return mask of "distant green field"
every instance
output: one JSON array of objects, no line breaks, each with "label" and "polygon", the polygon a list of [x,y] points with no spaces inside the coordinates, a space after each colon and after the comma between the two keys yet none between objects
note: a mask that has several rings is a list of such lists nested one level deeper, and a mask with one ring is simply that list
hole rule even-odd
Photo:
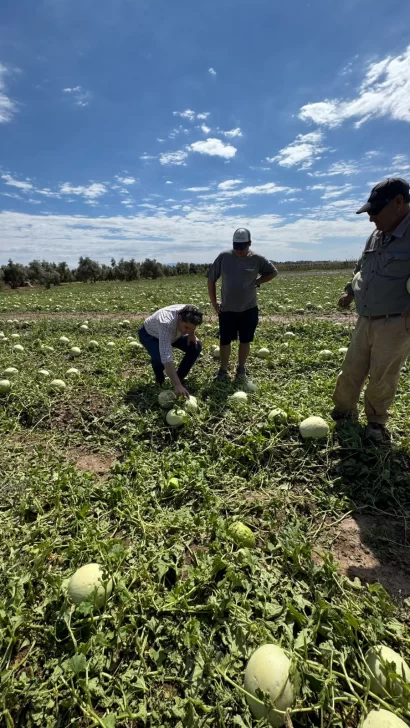
[{"label": "distant green field", "polygon": [[[218,363],[211,355],[219,334],[207,300],[205,279],[192,277],[122,284],[70,285],[46,291],[34,289],[0,294],[0,372],[15,366],[10,393],[0,398],[0,666],[0,725],[22,727],[165,727],[250,728],[255,725],[243,691],[244,668],[252,652],[267,641],[281,644],[293,661],[296,700],[290,717],[294,728],[358,728],[366,709],[383,703],[410,721],[409,686],[381,699],[369,692],[364,654],[370,644],[383,642],[410,658],[409,547],[406,527],[410,505],[410,380],[406,365],[393,412],[391,449],[366,448],[362,439],[362,425],[336,427],[329,418],[332,391],[354,323],[353,316],[333,315],[348,274],[285,275],[260,289],[261,320],[248,368],[258,390],[242,405],[229,399],[238,386],[213,382]],[[204,310],[203,353],[186,383],[200,407],[180,430],[167,426],[145,350],[130,347],[140,322],[131,316],[174,302],[195,303]],[[80,565],[98,561],[115,580],[112,595],[100,610],[88,601],[74,608],[67,597],[65,581]],[[298,423],[312,413],[324,417],[331,427],[328,440],[307,443],[300,439]],[[238,548],[229,534],[229,525],[237,519],[251,528],[257,540],[255,548]],[[356,523],[362,550],[341,541],[346,522]],[[277,406],[286,412],[287,423],[274,424],[267,415]],[[52,378],[64,379],[66,390],[49,393]],[[269,359],[261,360],[255,354],[261,346],[269,348]],[[24,320],[27,313],[59,314]],[[368,568],[363,555],[373,555],[376,565]],[[318,356],[323,348],[333,352],[325,362]],[[74,360],[70,355],[72,345],[82,350]],[[361,532],[364,514],[372,526]],[[39,369],[49,370],[50,378],[40,378]],[[65,374],[72,366],[79,370],[78,376]],[[334,559],[343,552],[344,568]],[[113,318],[99,318],[94,314],[115,314]]]},{"label": "distant green field", "polygon": [[[93,284],[67,284],[47,290],[38,288],[32,289],[24,288],[13,291],[0,291],[0,313],[23,313],[27,312],[58,313],[107,313],[118,314],[147,312],[174,302],[192,302],[202,307],[204,312],[211,311],[208,299],[206,278],[201,276],[176,277],[153,280],[143,280],[131,283],[105,282]],[[332,273],[286,273],[278,277],[271,283],[260,288],[259,301],[262,312],[267,314],[287,312],[291,313],[311,303],[313,311],[317,307],[322,307],[324,312],[334,312],[337,300],[350,277],[350,272]]]}]

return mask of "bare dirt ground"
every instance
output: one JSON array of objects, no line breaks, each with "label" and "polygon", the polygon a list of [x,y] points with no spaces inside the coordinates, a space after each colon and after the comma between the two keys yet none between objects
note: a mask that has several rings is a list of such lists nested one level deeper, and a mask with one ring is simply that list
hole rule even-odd
[{"label": "bare dirt ground", "polygon": [[73,461],[77,469],[83,471],[96,475],[106,475],[109,471],[116,459],[116,455],[112,453],[111,454],[105,453],[89,451],[85,449],[79,448],[69,452],[69,459]]},{"label": "bare dirt ground", "polygon": [[405,525],[402,520],[391,519],[381,516],[355,514],[354,516],[346,518],[338,527],[338,533],[332,544],[332,552],[341,572],[351,579],[358,577],[362,582],[369,583],[380,582],[391,595],[402,599],[410,596],[410,548],[406,542]]}]

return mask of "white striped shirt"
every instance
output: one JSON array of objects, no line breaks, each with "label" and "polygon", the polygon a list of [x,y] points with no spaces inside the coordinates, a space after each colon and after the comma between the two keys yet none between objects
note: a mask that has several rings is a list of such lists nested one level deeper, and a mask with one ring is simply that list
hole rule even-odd
[{"label": "white striped shirt", "polygon": [[184,308],[186,304],[175,304],[158,310],[146,319],[144,326],[148,334],[158,339],[161,361],[164,364],[173,362],[173,354],[172,343],[177,339],[183,335],[177,328],[177,321],[179,312]]}]

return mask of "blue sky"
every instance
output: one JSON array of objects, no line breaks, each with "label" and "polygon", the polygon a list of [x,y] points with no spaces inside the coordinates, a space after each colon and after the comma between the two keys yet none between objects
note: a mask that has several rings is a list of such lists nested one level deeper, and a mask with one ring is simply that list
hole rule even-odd
[{"label": "blue sky", "polygon": [[0,32],[0,261],[42,258],[74,264],[85,253],[102,262],[121,257],[154,257],[164,262],[188,261],[207,262],[229,246],[234,228],[245,225],[251,229],[255,249],[273,260],[356,258],[371,228],[367,216],[355,216],[355,210],[366,200],[372,185],[389,174],[410,178],[410,85],[409,4],[394,7],[384,0],[319,0],[284,2],[273,0],[208,0],[207,4],[187,0],[9,0],[3,8]]}]

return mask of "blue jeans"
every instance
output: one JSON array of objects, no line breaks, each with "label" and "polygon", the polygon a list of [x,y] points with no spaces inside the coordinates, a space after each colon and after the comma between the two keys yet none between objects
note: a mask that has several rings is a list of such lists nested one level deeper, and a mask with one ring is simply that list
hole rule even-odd
[{"label": "blue jeans", "polygon": [[[143,325],[138,332],[140,341],[147,351],[151,358],[151,363],[156,379],[157,383],[162,384],[165,378],[164,373],[164,366],[160,358],[159,341],[156,337],[150,336]],[[172,343],[173,347],[185,352],[185,354],[178,368],[177,373],[180,380],[183,380],[188,374],[201,352],[202,348],[200,343],[196,346],[192,343],[188,343],[188,336],[185,335],[180,337]]]}]

